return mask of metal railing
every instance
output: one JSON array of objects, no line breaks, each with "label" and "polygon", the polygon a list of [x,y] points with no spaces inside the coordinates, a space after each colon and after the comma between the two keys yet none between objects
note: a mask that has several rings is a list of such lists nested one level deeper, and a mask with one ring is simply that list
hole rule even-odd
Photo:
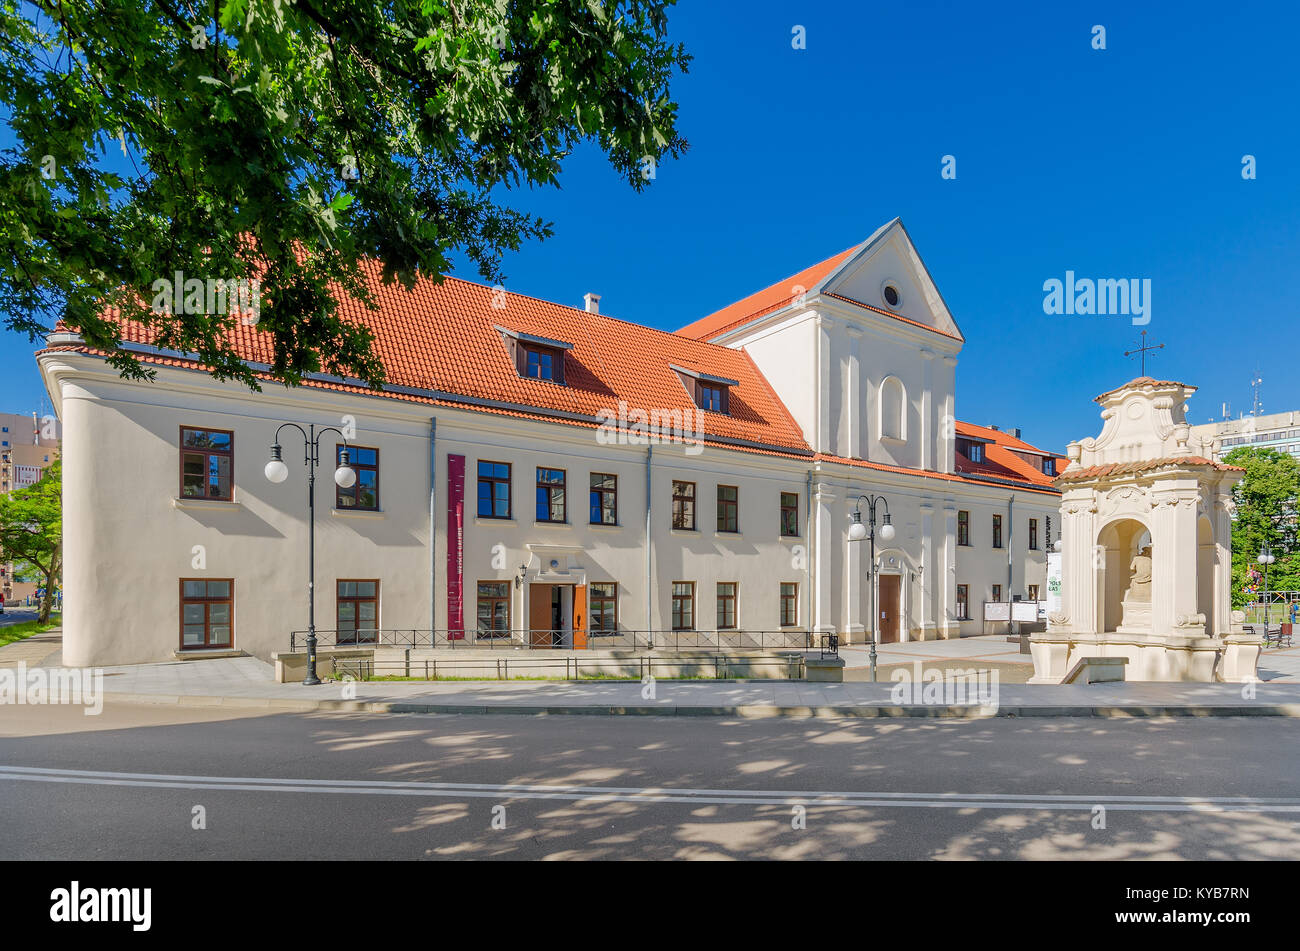
[{"label": "metal railing", "polygon": [[589,658],[573,655],[549,658],[544,655],[529,654],[522,657],[501,656],[488,659],[452,659],[432,657],[383,660],[330,656],[330,677],[370,682],[378,678],[408,680],[512,680],[512,666],[516,677],[542,677],[546,679],[644,681],[647,676],[662,679],[711,679],[718,680],[749,679],[756,667],[766,668],[769,673],[780,672],[786,680],[803,680],[806,674],[805,655],[796,654],[743,657],[714,654],[688,660],[663,656],[642,655],[624,663],[625,671],[609,672],[608,663],[597,655]]},{"label": "metal railing", "polygon": [[[755,631],[741,630],[703,631],[645,631],[581,632],[542,630],[491,631],[404,629],[316,630],[318,647],[371,647],[528,650],[550,649],[610,650],[723,651],[748,650],[812,650],[817,648],[816,634],[800,630]],[[289,651],[305,650],[307,631],[292,631],[289,636]]]},{"label": "metal railing", "polygon": [[1242,608],[1251,622],[1270,623],[1289,622],[1291,618],[1291,605],[1300,602],[1300,591],[1277,590],[1268,592],[1266,607],[1263,592],[1256,593]]}]

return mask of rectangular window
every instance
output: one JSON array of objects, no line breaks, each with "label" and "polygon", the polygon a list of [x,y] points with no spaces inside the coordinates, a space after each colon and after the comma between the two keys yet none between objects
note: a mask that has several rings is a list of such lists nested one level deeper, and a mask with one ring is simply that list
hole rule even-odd
[{"label": "rectangular window", "polygon": [[477,635],[479,639],[487,639],[510,636],[510,615],[509,582],[477,582]]},{"label": "rectangular window", "polygon": [[798,583],[784,583],[780,583],[780,626],[785,627],[796,626],[798,622]]},{"label": "rectangular window", "polygon": [[233,433],[229,431],[187,428],[181,427],[181,497],[186,498],[202,498],[228,501],[232,499],[233,479]]},{"label": "rectangular window", "polygon": [[790,537],[799,537],[798,494],[793,492],[780,492],[780,535]]},{"label": "rectangular window", "polygon": [[1002,587],[999,583],[992,585],[992,596],[991,600],[994,602],[1002,602]]},{"label": "rectangular window", "polygon": [[589,503],[590,507],[589,520],[591,524],[617,525],[617,476],[613,474],[593,472],[589,474],[590,480]]},{"label": "rectangular window", "polygon": [[738,486],[717,485],[717,531],[731,533],[738,532]]},{"label": "rectangular window", "polygon": [[339,580],[336,584],[336,643],[377,643],[379,580]]},{"label": "rectangular window", "polygon": [[672,609],[671,616],[672,630],[694,630],[694,602],[695,582],[672,582]]},{"label": "rectangular window", "polygon": [[969,620],[969,589],[967,584],[958,584],[956,588],[956,609],[957,619],[962,620]]},{"label": "rectangular window", "polygon": [[553,350],[532,348],[525,348],[525,375],[530,378],[546,380],[555,382],[557,378],[556,364],[563,358]]},{"label": "rectangular window", "polygon": [[992,548],[1002,548],[1002,517],[999,513],[992,516]]},{"label": "rectangular window", "polygon": [[233,579],[180,579],[181,606],[181,649],[197,649],[231,647],[233,643]]},{"label": "rectangular window", "polygon": [[672,510],[672,525],[673,529],[695,530],[696,526],[695,513],[695,483],[673,480]]},{"label": "rectangular window", "polygon": [[536,479],[536,520],[540,522],[567,522],[565,497],[566,487],[566,470],[538,467]]},{"label": "rectangular window", "polygon": [[590,633],[594,635],[611,634],[617,632],[617,583],[610,582],[606,583],[593,583],[590,587]]},{"label": "rectangular window", "polygon": [[1049,476],[1056,476],[1056,458],[1045,458],[1043,461],[1043,473]]},{"label": "rectangular window", "polygon": [[1028,600],[1033,601],[1039,601],[1039,584],[1028,585]]},{"label": "rectangular window", "polygon": [[336,449],[336,465],[341,464],[341,454],[345,447],[349,452],[349,466],[356,472],[357,478],[353,486],[346,488],[336,486],[336,508],[375,511],[379,511],[378,486],[378,449],[353,446],[346,447],[339,445]]},{"label": "rectangular window", "polygon": [[480,460],[478,464],[478,516],[482,518],[492,518],[509,519],[511,515],[511,465],[507,463],[492,462]]},{"label": "rectangular window", "polygon": [[717,587],[717,605],[716,630],[727,630],[736,628],[737,588],[737,582],[718,582]]},{"label": "rectangular window", "polygon": [[957,544],[961,546],[970,546],[970,523],[969,512],[963,510],[957,512]]},{"label": "rectangular window", "polygon": [[1038,541],[1038,519],[1029,519],[1028,544],[1029,550],[1038,550],[1039,546]]},{"label": "rectangular window", "polygon": [[697,405],[702,409],[717,412],[723,412],[723,389],[719,386],[714,386],[699,382],[697,386]]}]

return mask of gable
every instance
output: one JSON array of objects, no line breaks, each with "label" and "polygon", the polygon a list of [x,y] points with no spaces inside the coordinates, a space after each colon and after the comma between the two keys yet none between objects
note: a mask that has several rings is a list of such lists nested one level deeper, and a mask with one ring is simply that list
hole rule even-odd
[{"label": "gable", "polygon": [[[962,334],[901,222],[897,218],[884,225],[862,243],[796,273],[678,330],[676,334],[700,340],[714,340],[766,315],[820,295],[963,342]],[[885,295],[886,284],[898,291],[896,302]]]},{"label": "gable", "polygon": [[822,293],[960,340],[964,340],[956,323],[900,220],[895,219],[875,234],[826,278],[819,289]]}]

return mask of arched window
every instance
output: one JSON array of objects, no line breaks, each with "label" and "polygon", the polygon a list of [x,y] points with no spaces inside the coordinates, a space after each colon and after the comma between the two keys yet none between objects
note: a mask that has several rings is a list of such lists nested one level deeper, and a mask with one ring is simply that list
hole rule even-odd
[{"label": "arched window", "polygon": [[906,429],[906,415],[907,399],[904,384],[896,377],[890,376],[881,383],[879,405],[880,418],[879,423],[879,431],[882,439],[906,440],[907,436]]}]

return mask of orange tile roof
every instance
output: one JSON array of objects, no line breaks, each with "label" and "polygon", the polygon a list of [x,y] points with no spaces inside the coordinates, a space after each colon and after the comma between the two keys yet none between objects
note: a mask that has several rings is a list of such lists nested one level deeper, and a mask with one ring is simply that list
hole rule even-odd
[{"label": "orange tile roof", "polygon": [[677,335],[700,340],[711,339],[754,318],[778,309],[789,303],[801,293],[809,291],[863,245],[859,244],[727,306],[678,330]]},{"label": "orange tile roof", "polygon": [[1243,468],[1213,461],[1203,457],[1190,455],[1122,463],[1111,463],[1081,468],[1064,473],[1058,477],[1058,482],[1085,480],[1107,476],[1116,476],[1138,474],[1164,468],[1205,467],[1224,472],[1245,472]]},{"label": "orange tile roof", "polygon": [[[819,453],[813,458],[817,461],[826,461],[861,468],[950,482],[966,484],[988,486],[988,479],[976,478],[960,471],[953,474],[873,462],[823,453]],[[1032,483],[1013,475],[1008,474],[1002,478],[1012,487],[1019,491],[1040,492],[1053,495],[1060,495],[1050,479],[1046,484]]]},{"label": "orange tile roof", "polygon": [[[386,389],[377,392],[355,381],[313,377],[302,384],[309,387],[593,428],[592,416],[625,400],[631,409],[688,410],[694,406],[670,364],[736,380],[730,399],[730,415],[703,412],[705,444],[719,448],[841,464],[947,481],[986,485],[989,476],[1017,483],[1017,488],[1056,493],[1052,479],[1005,450],[1012,447],[1040,451],[1004,433],[958,421],[957,432],[993,440],[987,451],[992,464],[979,467],[958,456],[959,473],[950,474],[816,453],[807,445],[796,422],[748,353],[510,292],[497,296],[491,287],[450,277],[441,284],[422,278],[409,293],[398,284],[383,285],[378,265],[367,261],[366,273],[379,310],[372,310],[345,296],[340,313],[373,330],[375,352],[387,370]],[[566,385],[519,377],[497,327],[573,344],[564,354]],[[273,356],[271,335],[239,322],[229,332],[238,355],[251,364],[269,366]],[[144,363],[203,371],[202,364],[185,356],[130,348]],[[123,343],[150,346],[153,334],[133,320],[123,321]],[[39,352],[69,351],[105,355],[83,344],[58,344]],[[256,373],[264,382],[276,382],[268,372]]]},{"label": "orange tile roof", "polygon": [[1042,472],[1041,465],[1035,465],[1019,456],[1015,450],[1050,456],[1058,460],[1058,471],[1068,463],[1067,457],[1042,450],[1004,431],[959,421],[955,425],[956,434],[989,441],[985,447],[985,462],[975,463],[959,452],[954,453],[957,471],[996,478],[1026,481],[1041,486],[1052,487],[1055,477]]},{"label": "orange tile roof", "polygon": [[[491,287],[448,276],[441,284],[421,278],[409,293],[399,284],[383,284],[378,263],[369,260],[362,265],[378,309],[372,310],[348,296],[341,299],[340,314],[374,331],[374,351],[386,370],[386,387],[403,387],[508,404],[515,408],[594,416],[602,410],[617,412],[620,399],[633,410],[692,411],[695,405],[670,364],[738,381],[730,392],[729,415],[701,411],[705,435],[810,453],[799,427],[747,353],[511,292],[495,295]],[[564,385],[519,376],[498,327],[573,344],[564,354]],[[239,323],[229,331],[230,342],[245,361],[266,366],[273,362],[272,335]],[[149,346],[153,333],[134,321],[123,321],[123,340]]]},{"label": "orange tile roof", "polygon": [[1196,388],[1182,382],[1166,380],[1157,380],[1149,376],[1143,376],[1134,379],[1125,384],[1107,391],[1094,398],[1094,402],[1101,402],[1107,397],[1122,390],[1134,387],[1183,387],[1195,392]]}]

